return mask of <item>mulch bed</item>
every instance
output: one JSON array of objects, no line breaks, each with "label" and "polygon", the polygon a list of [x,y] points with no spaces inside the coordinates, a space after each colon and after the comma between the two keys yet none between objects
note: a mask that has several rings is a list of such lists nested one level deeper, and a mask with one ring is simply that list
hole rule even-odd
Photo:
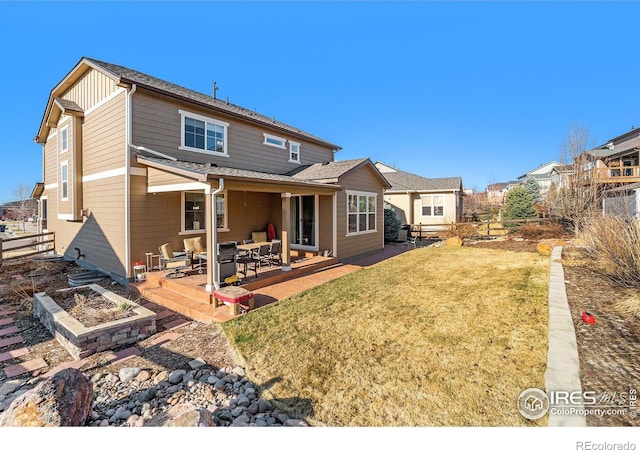
[{"label": "mulch bed", "polygon": [[[587,426],[625,426],[640,425],[640,419],[632,417],[629,410],[620,415],[598,415],[593,413],[597,408],[610,411],[629,406],[630,397],[640,389],[640,319],[632,314],[620,311],[617,304],[632,295],[638,296],[638,289],[619,288],[603,276],[591,269],[578,250],[567,247],[563,250],[563,265],[567,297],[576,332],[580,364],[580,375],[583,391],[595,391],[599,406],[585,408],[590,414],[586,416]],[[587,324],[582,319],[583,310],[591,313],[595,319],[595,324]]]},{"label": "mulch bed", "polygon": [[125,308],[115,304],[104,296],[87,288],[81,288],[47,293],[53,300],[60,307],[86,327],[91,327],[129,317],[136,315],[130,308]]}]

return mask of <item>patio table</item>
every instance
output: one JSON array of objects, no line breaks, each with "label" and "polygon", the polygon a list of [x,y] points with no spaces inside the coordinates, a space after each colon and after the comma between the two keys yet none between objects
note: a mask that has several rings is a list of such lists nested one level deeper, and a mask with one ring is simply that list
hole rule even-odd
[{"label": "patio table", "polygon": [[270,245],[270,243],[265,241],[266,242],[256,242],[254,243],[237,245],[237,249],[252,252],[259,249],[262,245]]}]

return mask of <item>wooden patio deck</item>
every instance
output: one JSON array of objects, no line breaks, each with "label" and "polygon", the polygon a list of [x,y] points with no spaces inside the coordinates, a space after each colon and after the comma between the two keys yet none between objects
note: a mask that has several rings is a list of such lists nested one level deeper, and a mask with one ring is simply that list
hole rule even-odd
[{"label": "wooden patio deck", "polygon": [[[206,273],[198,274],[198,267],[188,270],[186,276],[179,278],[165,278],[171,271],[155,271],[147,272],[145,281],[131,283],[130,286],[142,296],[152,302],[164,306],[196,321],[207,323],[218,323],[233,319],[231,308],[225,305],[215,308],[212,301],[212,292],[206,292]],[[252,271],[246,281],[241,273],[237,273],[241,288],[252,291],[284,281],[301,277],[321,270],[327,267],[340,264],[335,257],[311,256],[304,255],[295,257],[292,255],[291,271],[283,272],[279,266],[265,267],[258,270],[257,279]],[[254,300],[254,307],[258,308],[272,302],[269,298],[257,296]]]}]

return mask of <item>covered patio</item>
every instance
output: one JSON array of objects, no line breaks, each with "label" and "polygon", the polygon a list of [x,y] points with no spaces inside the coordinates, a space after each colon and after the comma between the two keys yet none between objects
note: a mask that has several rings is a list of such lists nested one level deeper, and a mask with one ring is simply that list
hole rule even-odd
[{"label": "covered patio", "polygon": [[[222,242],[235,242],[239,244],[251,237],[253,232],[266,232],[268,226],[275,230],[276,238],[282,242],[280,271],[286,272],[292,270],[291,251],[318,254],[335,252],[335,193],[342,188],[338,185],[298,179],[291,176],[271,174],[231,168],[222,168],[212,164],[183,162],[167,159],[138,156],[138,162],[146,166],[147,174],[146,190],[158,204],[170,204],[168,216],[172,219],[159,223],[154,223],[141,241],[132,243],[136,247],[132,253],[140,259],[148,252],[157,253],[157,248],[166,242],[170,243],[174,251],[183,251],[185,239],[201,236],[207,261],[216,261],[218,244]],[[212,292],[219,288],[223,281],[217,264],[206,264],[206,292]],[[180,217],[180,222],[175,221],[174,217]],[[156,208],[158,214],[163,213]]]}]

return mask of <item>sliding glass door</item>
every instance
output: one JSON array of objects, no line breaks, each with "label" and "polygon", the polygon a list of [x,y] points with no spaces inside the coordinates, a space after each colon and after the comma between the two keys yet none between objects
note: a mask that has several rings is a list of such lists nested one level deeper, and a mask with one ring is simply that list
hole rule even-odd
[{"label": "sliding glass door", "polygon": [[295,248],[302,248],[317,249],[317,217],[316,196],[312,195],[303,195],[299,196],[292,196],[290,200],[291,215],[290,234],[290,244]]}]

